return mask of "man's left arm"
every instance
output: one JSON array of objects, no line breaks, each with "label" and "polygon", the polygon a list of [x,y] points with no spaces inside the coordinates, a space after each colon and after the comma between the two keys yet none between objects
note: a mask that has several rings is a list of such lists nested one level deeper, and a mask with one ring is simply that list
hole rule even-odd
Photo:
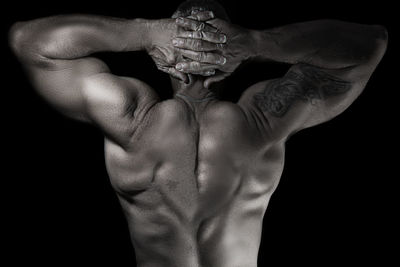
[{"label": "man's left arm", "polygon": [[386,51],[387,41],[387,33],[384,27],[377,25],[365,25],[334,20],[320,20],[293,24],[266,31],[253,31],[253,44],[250,48],[253,59],[260,60],[281,62],[293,65],[285,76],[277,79],[258,83],[248,89],[239,100],[239,104],[258,114],[265,120],[269,132],[278,139],[284,138],[299,130],[319,124],[331,119],[345,110],[357,97],[365,87],[370,77]]},{"label": "man's left arm", "polygon": [[[218,19],[207,22],[227,34],[227,44],[220,49],[220,53],[227,59],[226,64],[217,68],[221,72],[218,77],[212,77],[205,80],[205,85],[221,80],[234,71],[243,61],[251,60],[286,63],[293,65],[285,76],[277,79],[260,82],[247,89],[237,103],[250,112],[254,113],[252,117],[259,117],[265,126],[265,131],[271,133],[278,139],[284,138],[296,131],[321,123],[330,119],[344,111],[356,98],[362,91],[385,52],[387,44],[387,32],[384,27],[377,25],[365,25],[334,20],[321,20],[292,24],[269,30],[258,31],[245,29]],[[183,71],[189,73],[193,71],[192,64],[185,63]],[[182,45],[181,48],[192,50],[190,46]]]}]

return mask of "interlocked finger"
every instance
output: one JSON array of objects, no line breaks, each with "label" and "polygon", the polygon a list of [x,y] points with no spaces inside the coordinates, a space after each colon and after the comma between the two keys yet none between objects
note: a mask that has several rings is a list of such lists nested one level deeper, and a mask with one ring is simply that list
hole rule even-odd
[{"label": "interlocked finger", "polygon": [[185,38],[181,38],[177,37],[179,38],[173,38],[172,43],[175,47],[180,48],[186,49],[194,51],[212,51],[220,49],[222,44],[217,44],[202,40],[198,39]]},{"label": "interlocked finger", "polygon": [[219,66],[214,64],[210,64],[202,63],[195,61],[191,61],[193,62],[181,62],[177,64],[176,65],[176,69],[180,71],[185,73],[198,74],[206,74],[207,76],[214,75],[215,73],[215,68],[216,70]]},{"label": "interlocked finger", "polygon": [[215,33],[219,32],[217,29],[202,21],[199,21],[188,18],[178,17],[176,20],[177,25],[184,28],[188,30],[197,31],[213,32]]},{"label": "interlocked finger", "polygon": [[187,76],[187,74],[183,73],[172,67],[168,68],[168,73],[172,76],[180,80],[185,83],[188,83],[189,79]]},{"label": "interlocked finger", "polygon": [[182,32],[178,33],[177,37],[184,38],[200,39],[206,41],[214,43],[226,43],[227,39],[226,35],[221,33],[216,33],[201,31],[180,31]]},{"label": "interlocked finger", "polygon": [[211,76],[215,74],[215,70],[214,69],[212,70],[204,71],[200,73],[198,73],[198,75],[205,76]]},{"label": "interlocked finger", "polygon": [[190,13],[192,14],[186,18],[188,18],[199,21],[206,21],[214,18],[214,15],[212,11],[202,11],[194,10]]},{"label": "interlocked finger", "polygon": [[179,52],[185,57],[190,59],[194,61],[197,61],[201,63],[206,63],[220,65],[224,65],[226,62],[226,58],[220,55],[215,53],[205,52],[199,52],[190,50],[182,49],[178,49]]}]

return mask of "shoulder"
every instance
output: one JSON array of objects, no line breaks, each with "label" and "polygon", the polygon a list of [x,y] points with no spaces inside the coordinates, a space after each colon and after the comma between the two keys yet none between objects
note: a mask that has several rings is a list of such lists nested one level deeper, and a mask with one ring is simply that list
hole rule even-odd
[{"label": "shoulder", "polygon": [[141,96],[156,97],[154,90],[148,85],[142,81],[134,78],[118,76],[110,73],[100,73],[93,75],[89,76],[84,79],[83,84],[84,93],[89,97],[105,97],[101,94],[107,92],[106,98],[113,98],[133,96]]},{"label": "shoulder", "polygon": [[226,119],[230,117],[232,117],[236,120],[237,120],[243,117],[244,115],[243,109],[237,104],[231,102],[225,101],[216,101],[218,102],[211,103],[208,109],[207,108],[208,113],[213,115],[213,117],[218,118]]},{"label": "shoulder", "polygon": [[100,128],[104,132],[106,136],[122,146],[128,144],[138,122],[148,108],[154,103],[158,101],[156,93],[145,83],[133,78],[121,77],[108,73],[102,73],[86,77],[83,86],[83,92],[86,104],[86,109],[90,120]]},{"label": "shoulder", "polygon": [[154,90],[147,84],[137,79],[129,77],[123,77],[111,74],[112,73],[102,73],[90,76],[89,76],[84,79],[83,86],[83,93],[90,109],[90,107],[95,108],[99,107],[103,104],[108,106],[112,106],[120,110],[130,109],[132,105],[136,106],[151,101],[157,100],[158,97]]}]

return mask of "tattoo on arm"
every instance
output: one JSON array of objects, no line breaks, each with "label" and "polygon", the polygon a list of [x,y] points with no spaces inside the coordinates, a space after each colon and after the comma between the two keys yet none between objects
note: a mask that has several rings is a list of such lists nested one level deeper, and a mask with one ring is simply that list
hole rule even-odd
[{"label": "tattoo on arm", "polygon": [[312,103],[314,99],[321,100],[347,92],[351,87],[351,83],[340,79],[329,74],[316,67],[304,64],[300,64],[293,68],[282,78],[270,82],[263,91],[254,95],[254,102],[262,111],[266,111],[276,117],[281,117],[285,115],[295,101],[299,100]]}]

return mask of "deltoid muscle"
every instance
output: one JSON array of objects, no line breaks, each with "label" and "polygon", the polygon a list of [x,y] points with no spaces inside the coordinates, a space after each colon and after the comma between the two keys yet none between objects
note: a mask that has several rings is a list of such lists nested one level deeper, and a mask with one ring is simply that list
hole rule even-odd
[{"label": "deltoid muscle", "polygon": [[347,92],[350,88],[350,83],[335,77],[321,70],[321,69],[304,64],[299,64],[293,68],[281,79],[274,80],[267,84],[266,88],[260,93],[255,94],[254,98],[255,104],[263,110],[268,112],[274,116],[279,117],[284,116],[296,100],[300,100],[306,102],[311,102],[315,99],[324,99]]}]

